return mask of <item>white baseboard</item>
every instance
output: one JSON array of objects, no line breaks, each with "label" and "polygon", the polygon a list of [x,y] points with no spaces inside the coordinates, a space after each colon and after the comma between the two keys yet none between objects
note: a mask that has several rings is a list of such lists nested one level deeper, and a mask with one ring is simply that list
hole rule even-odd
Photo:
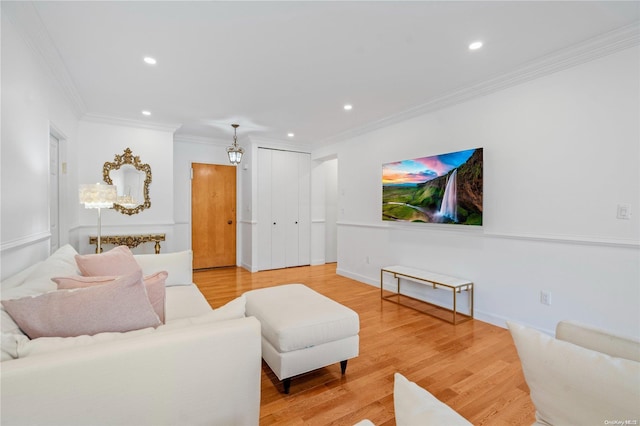
[{"label": "white baseboard", "polygon": [[240,266],[245,269],[252,273],[257,272],[258,272],[258,269],[256,268],[254,269],[252,265],[242,262],[241,262]]}]

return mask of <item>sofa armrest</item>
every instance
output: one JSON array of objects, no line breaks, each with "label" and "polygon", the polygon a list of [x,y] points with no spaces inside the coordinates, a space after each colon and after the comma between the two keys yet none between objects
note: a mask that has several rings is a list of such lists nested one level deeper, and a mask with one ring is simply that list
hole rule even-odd
[{"label": "sofa armrest", "polygon": [[594,350],[612,356],[640,362],[640,342],[631,338],[614,334],[602,329],[580,323],[575,321],[566,320],[558,323],[556,330],[556,338],[560,340],[566,341],[588,349]]},{"label": "sofa armrest", "polygon": [[261,365],[261,342],[260,323],[254,318],[243,318],[235,320],[192,326],[188,328],[144,335],[139,338],[122,340],[4,362],[1,373],[1,425],[41,424],[54,425],[163,425],[228,424],[257,425],[259,420]]}]

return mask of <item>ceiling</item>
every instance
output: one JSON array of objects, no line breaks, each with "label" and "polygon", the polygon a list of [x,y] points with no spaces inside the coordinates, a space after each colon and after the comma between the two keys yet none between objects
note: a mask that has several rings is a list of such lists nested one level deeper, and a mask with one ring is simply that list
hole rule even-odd
[{"label": "ceiling", "polygon": [[[48,61],[64,81],[82,114],[177,126],[176,135],[229,140],[233,121],[241,124],[237,134],[317,146],[394,116],[518,70],[608,32],[635,24],[640,20],[640,2],[632,1],[505,2],[466,1],[297,1],[293,2],[143,1],[42,1],[29,4],[41,37],[39,43],[48,42]],[[474,40],[483,40],[483,48],[471,52],[467,46]],[[158,60],[152,67],[142,61],[147,54]],[[345,103],[353,104],[351,112],[343,109]],[[152,116],[142,116],[141,110],[150,110]]]}]

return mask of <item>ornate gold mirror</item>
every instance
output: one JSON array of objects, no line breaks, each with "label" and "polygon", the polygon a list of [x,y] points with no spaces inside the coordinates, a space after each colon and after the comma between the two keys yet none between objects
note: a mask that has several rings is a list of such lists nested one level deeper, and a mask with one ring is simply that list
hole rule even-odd
[{"label": "ornate gold mirror", "polygon": [[103,180],[108,184],[116,186],[118,195],[114,208],[124,214],[130,215],[137,214],[146,208],[150,208],[151,204],[149,194],[149,186],[152,180],[152,175],[150,166],[141,162],[139,156],[133,156],[132,151],[127,147],[122,155],[115,155],[114,162],[105,162],[103,168]]}]

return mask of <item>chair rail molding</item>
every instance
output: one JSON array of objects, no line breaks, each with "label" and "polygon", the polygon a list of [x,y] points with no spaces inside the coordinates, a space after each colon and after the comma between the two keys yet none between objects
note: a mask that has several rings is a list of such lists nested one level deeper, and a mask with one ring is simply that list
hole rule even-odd
[{"label": "chair rail molding", "polygon": [[0,245],[0,252],[28,246],[51,238],[51,235],[49,231],[45,231],[36,233],[29,235],[5,242]]},{"label": "chair rail molding", "polygon": [[465,234],[467,236],[522,240],[569,244],[618,247],[623,248],[640,249],[640,241],[628,239],[602,238],[586,236],[553,234],[530,234],[518,233],[496,232],[479,229],[469,229],[463,228],[458,225],[454,225],[418,224],[401,224],[395,223],[385,224],[367,223],[345,222],[344,221],[336,223],[340,227],[357,227],[387,230],[402,230],[414,232],[430,232],[453,233]]}]

